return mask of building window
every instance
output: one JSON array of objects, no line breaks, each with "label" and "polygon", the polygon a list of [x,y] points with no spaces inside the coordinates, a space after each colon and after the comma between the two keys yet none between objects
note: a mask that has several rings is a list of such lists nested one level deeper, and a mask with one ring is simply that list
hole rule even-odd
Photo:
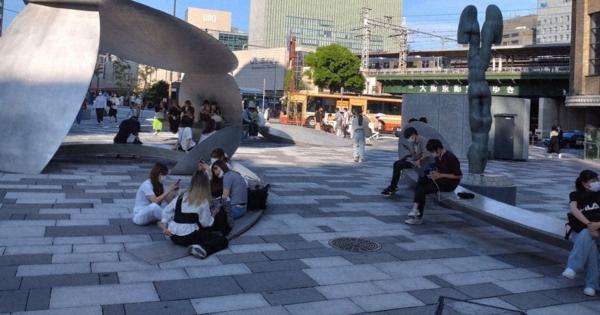
[{"label": "building window", "polygon": [[600,11],[591,15],[591,33],[590,46],[591,44],[590,51],[590,75],[600,75]]}]

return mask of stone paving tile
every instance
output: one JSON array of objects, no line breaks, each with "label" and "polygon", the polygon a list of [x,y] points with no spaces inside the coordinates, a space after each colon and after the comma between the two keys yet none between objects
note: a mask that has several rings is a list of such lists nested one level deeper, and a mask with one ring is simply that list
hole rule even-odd
[{"label": "stone paving tile", "polygon": [[259,308],[247,309],[235,311],[220,312],[214,314],[221,315],[289,315],[290,313],[282,306],[270,306],[268,307],[263,307]]},{"label": "stone paving tile", "polygon": [[571,303],[576,303],[588,301],[598,301],[598,297],[590,297],[582,294],[582,287],[578,287],[562,289],[543,291],[537,291],[540,293],[553,299],[561,302],[566,304]]},{"label": "stone paving tile", "polygon": [[190,301],[186,300],[180,301],[152,302],[141,303],[127,304],[124,307],[126,315],[151,315],[174,314],[188,315],[192,314],[196,314],[196,312]]},{"label": "stone paving tile", "polygon": [[99,226],[63,226],[47,227],[42,235],[48,237],[65,237],[84,236],[107,235],[118,235],[122,234],[121,230],[119,226],[113,226],[107,225],[105,226],[101,225]]},{"label": "stone paving tile", "polygon": [[329,300],[344,298],[367,295],[379,294],[386,293],[384,290],[370,282],[358,282],[356,283],[337,284],[333,285],[321,286],[315,287],[319,292]]},{"label": "stone paving tile", "polygon": [[563,305],[553,306],[527,310],[527,314],[532,315],[557,315],[568,314],[587,315],[591,315],[598,314],[596,310],[589,309],[582,305],[576,304],[567,304]]},{"label": "stone paving tile", "polygon": [[28,295],[28,290],[19,290],[17,291],[0,291],[0,312],[4,313],[5,312],[11,312],[24,311],[26,308],[27,299]]},{"label": "stone paving tile", "polygon": [[393,293],[411,291],[417,290],[432,289],[439,288],[439,286],[423,277],[416,277],[412,278],[407,278],[386,280],[374,281],[373,284],[378,287],[389,293]]},{"label": "stone paving tile", "polygon": [[169,269],[167,270],[156,270],[151,272],[145,271],[128,271],[118,272],[119,283],[151,282],[156,281],[171,280],[188,279],[189,277],[184,269]]},{"label": "stone paving tile", "polygon": [[24,277],[22,278],[21,289],[50,288],[65,286],[76,286],[95,285],[99,283],[98,276],[97,274],[71,274],[69,275],[54,275],[34,276]]},{"label": "stone paving tile", "polygon": [[390,279],[390,276],[380,271],[376,268],[370,265],[359,265],[355,266],[342,266],[326,268],[307,269],[303,271],[320,285],[325,285],[346,283],[366,281]]},{"label": "stone paving tile", "polygon": [[32,276],[55,275],[70,274],[91,273],[90,265],[85,263],[71,263],[67,264],[52,264],[30,265],[20,265],[17,271],[17,276]]},{"label": "stone paving tile", "polygon": [[297,270],[308,268],[308,266],[300,260],[282,260],[278,261],[258,262],[249,263],[245,263],[248,267],[253,273],[266,272],[280,271]]},{"label": "stone paving tile", "polygon": [[270,243],[265,243],[263,244],[253,244],[235,245],[231,245],[229,246],[230,250],[234,253],[245,253],[255,252],[278,251],[284,251],[285,249],[280,246],[281,245]]},{"label": "stone paving tile", "polygon": [[114,262],[119,260],[118,253],[85,253],[83,254],[56,254],[52,256],[52,263],[79,263],[90,262],[88,263],[97,262]]},{"label": "stone paving tile", "polygon": [[311,268],[323,268],[339,266],[348,266],[353,264],[341,256],[333,256],[332,257],[328,257],[306,258],[300,260],[307,265]]},{"label": "stone paving tile", "polygon": [[481,284],[476,284],[472,285],[460,286],[454,287],[459,291],[467,295],[472,298],[478,299],[497,296],[506,295],[510,294],[510,292],[492,283],[485,283]]},{"label": "stone paving tile", "polygon": [[269,303],[259,294],[240,294],[236,295],[230,295],[214,297],[210,297],[190,300],[197,314],[202,314],[222,312],[233,311],[257,308],[269,306]]},{"label": "stone paving tile", "polygon": [[270,260],[262,253],[245,253],[241,254],[235,254],[217,255],[218,259],[225,264],[246,263],[253,262],[266,261]]},{"label": "stone paving tile", "polygon": [[237,283],[248,293],[257,292],[271,291],[300,288],[313,287],[318,284],[301,271],[280,271],[278,272],[269,272],[234,276]]},{"label": "stone paving tile", "polygon": [[426,305],[409,294],[405,293],[393,293],[391,294],[385,294],[355,297],[351,298],[352,301],[366,311],[370,312],[379,311],[398,308],[403,308],[421,306]]},{"label": "stone paving tile", "polygon": [[290,313],[294,315],[325,314],[337,315],[338,314],[357,314],[363,312],[361,308],[348,299],[340,299],[336,300],[320,301],[315,302],[303,303],[284,306]]},{"label": "stone paving tile", "polygon": [[123,304],[115,304],[111,305],[103,305],[102,308],[101,313],[104,315],[125,315],[125,309]]},{"label": "stone paving tile", "polygon": [[552,305],[556,305],[560,303],[559,301],[538,292],[530,292],[526,293],[502,296],[498,298],[518,308],[523,310],[543,307]]},{"label": "stone paving tile", "polygon": [[11,315],[71,315],[75,314],[80,315],[111,315],[113,314],[118,315],[118,314],[107,312],[103,314],[103,308],[99,306],[93,306],[89,307],[84,307],[68,308],[56,309],[44,310],[21,312],[15,312]]},{"label": "stone paving tile", "polygon": [[50,295],[51,289],[49,288],[45,288],[43,289],[30,289],[29,294],[27,301],[26,308],[27,311],[44,310],[49,308],[50,299]]},{"label": "stone paving tile", "polygon": [[321,293],[314,288],[302,288],[300,289],[295,289],[275,291],[263,292],[263,297],[272,305],[283,305],[305,303],[310,302],[321,301],[326,299]]},{"label": "stone paving tile", "polygon": [[50,301],[50,308],[61,308],[98,305],[118,304],[159,301],[157,293],[154,286],[150,283],[141,283],[139,284],[125,284],[109,285],[91,286],[65,287],[53,288]]},{"label": "stone paving tile", "polygon": [[438,303],[439,296],[443,296],[462,300],[465,300],[469,298],[468,296],[452,288],[439,288],[435,289],[431,289],[421,290],[409,292],[410,294],[426,304],[433,304]]},{"label": "stone paving tile", "polygon": [[233,275],[248,274],[252,272],[245,264],[228,264],[226,265],[211,266],[193,267],[186,267],[185,269],[190,278],[204,278]]},{"label": "stone paving tile", "polygon": [[[233,295],[243,293],[242,289],[232,277],[215,277],[213,278],[179,280],[159,281],[154,283],[158,295],[162,301],[201,298],[228,295]],[[198,288],[210,288],[210,290],[198,290]]]},{"label": "stone paving tile", "polygon": [[565,279],[542,277],[544,278],[536,278],[517,280],[499,281],[494,283],[499,286],[513,293],[520,293],[532,291],[555,289],[571,287],[576,285],[571,280]]}]

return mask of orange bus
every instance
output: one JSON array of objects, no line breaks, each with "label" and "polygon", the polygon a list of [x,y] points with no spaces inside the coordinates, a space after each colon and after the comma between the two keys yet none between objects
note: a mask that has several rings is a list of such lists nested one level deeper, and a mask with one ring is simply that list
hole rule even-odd
[{"label": "orange bus", "polygon": [[360,95],[362,96],[321,93],[300,92],[287,94],[287,103],[280,117],[280,123],[314,127],[315,123],[314,112],[322,107],[327,114],[335,114],[336,109],[340,109],[345,108],[354,111],[360,107],[371,121],[375,121],[375,116],[380,114],[380,118],[383,122],[384,132],[394,132],[401,124],[402,99],[398,98]]}]

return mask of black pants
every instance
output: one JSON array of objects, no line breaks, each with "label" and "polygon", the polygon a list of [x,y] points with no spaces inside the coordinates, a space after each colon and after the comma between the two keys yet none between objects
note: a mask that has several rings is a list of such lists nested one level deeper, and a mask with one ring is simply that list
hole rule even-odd
[{"label": "black pants", "polygon": [[393,163],[393,174],[391,182],[389,187],[393,189],[396,189],[401,175],[402,174],[402,170],[406,169],[410,169],[413,168],[413,164],[405,160],[399,160]]},{"label": "black pants", "polygon": [[99,123],[103,122],[104,113],[105,113],[104,109],[102,108],[96,108],[95,111],[96,111],[97,121]]},{"label": "black pants", "polygon": [[179,236],[175,235],[171,236],[171,240],[176,244],[182,246],[199,245],[203,247],[209,256],[210,255],[221,250],[225,249],[228,245],[228,241],[226,238],[215,233],[203,230],[197,230],[192,233],[184,236]]},{"label": "black pants", "polygon": [[454,191],[457,186],[456,182],[445,179],[438,179],[435,184],[434,181],[426,177],[420,177],[416,185],[414,195],[414,202],[418,204],[418,209],[421,213],[422,218],[425,205],[426,197],[427,194],[436,193],[438,192],[438,186],[440,192],[449,192]]},{"label": "black pants", "polygon": [[227,219],[227,214],[225,210],[226,209],[221,209],[214,218],[214,221],[212,226],[208,228],[201,228],[208,231],[220,232],[223,236],[227,236],[231,231],[232,228],[230,226]]}]

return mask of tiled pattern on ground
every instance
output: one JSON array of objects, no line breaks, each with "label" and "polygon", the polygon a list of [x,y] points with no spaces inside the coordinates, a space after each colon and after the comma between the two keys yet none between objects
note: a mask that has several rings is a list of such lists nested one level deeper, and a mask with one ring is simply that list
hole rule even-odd
[{"label": "tiled pattern on ground", "polygon": [[[239,314],[350,314],[370,312],[386,314],[432,314],[439,296],[447,296],[505,307],[529,310],[533,314],[596,314],[600,308],[600,301],[581,294],[583,279],[572,281],[559,277],[567,252],[518,236],[430,202],[426,214],[426,225],[415,227],[402,224],[412,199],[411,192],[404,187],[394,198],[382,198],[378,192],[387,184],[393,151],[370,148],[366,164],[352,164],[350,148],[335,149],[277,145],[258,141],[241,147],[235,158],[265,177],[273,185],[267,213],[255,227],[232,243],[228,249],[205,260],[187,257],[155,266],[143,263],[127,253],[128,249],[164,239],[157,226],[137,227],[129,222],[136,187],[147,175],[153,161],[133,159],[75,159],[68,161],[54,160],[42,175],[0,174],[0,313],[41,312],[55,314],[192,314],[216,313]],[[365,237],[383,244],[381,252],[357,254],[331,248],[327,241],[340,236]]]}]

